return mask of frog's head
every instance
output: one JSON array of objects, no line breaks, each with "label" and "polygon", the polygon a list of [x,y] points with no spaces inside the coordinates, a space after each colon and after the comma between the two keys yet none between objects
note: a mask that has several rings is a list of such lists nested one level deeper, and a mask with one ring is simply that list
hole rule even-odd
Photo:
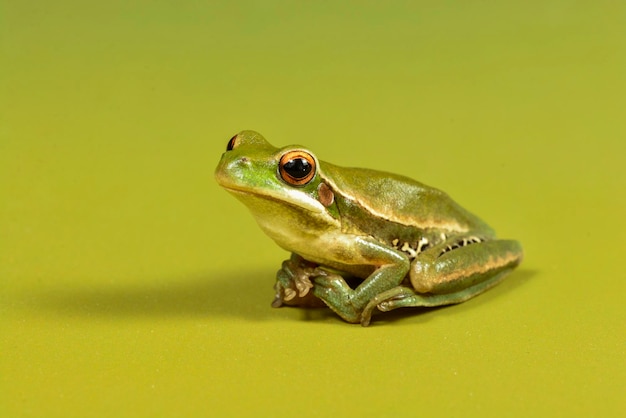
[{"label": "frog's head", "polygon": [[222,156],[215,173],[216,181],[240,200],[248,207],[263,229],[283,247],[289,247],[290,241],[294,240],[293,231],[308,232],[314,234],[337,225],[333,193],[323,180],[318,160],[313,153],[303,147],[294,145],[280,148],[272,146],[259,133],[252,131],[242,131],[229,140],[226,151]]}]

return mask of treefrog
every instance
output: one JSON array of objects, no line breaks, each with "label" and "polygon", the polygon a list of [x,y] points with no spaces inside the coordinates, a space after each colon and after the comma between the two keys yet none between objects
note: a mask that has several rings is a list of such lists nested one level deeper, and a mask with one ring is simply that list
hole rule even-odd
[{"label": "treefrog", "polygon": [[403,176],[369,169],[340,167],[320,160],[307,148],[295,145],[278,148],[271,145],[256,131],[243,131],[231,138],[215,172],[217,182],[247,206],[263,231],[281,247],[293,254],[277,273],[273,306],[290,305],[311,306],[321,301],[347,322],[369,325],[374,310],[387,311],[403,307],[434,306],[460,303],[481,293],[497,284],[522,261],[523,251],[519,241],[499,239],[488,225],[453,201],[446,193]]}]

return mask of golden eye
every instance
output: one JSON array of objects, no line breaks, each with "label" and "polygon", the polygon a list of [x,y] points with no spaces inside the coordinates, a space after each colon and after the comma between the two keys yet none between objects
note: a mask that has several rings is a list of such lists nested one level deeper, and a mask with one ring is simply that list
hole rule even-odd
[{"label": "golden eye", "polygon": [[281,158],[279,164],[279,172],[282,178],[286,183],[297,186],[301,186],[306,184],[314,178],[316,170],[316,164],[313,156],[303,151],[291,151],[284,154]]},{"label": "golden eye", "polygon": [[234,135],[229,141],[227,145],[227,151],[230,151],[234,149],[238,144],[238,135]]}]

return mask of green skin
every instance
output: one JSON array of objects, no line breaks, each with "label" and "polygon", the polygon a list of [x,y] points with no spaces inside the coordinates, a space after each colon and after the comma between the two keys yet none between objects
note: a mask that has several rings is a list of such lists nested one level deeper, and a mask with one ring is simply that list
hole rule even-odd
[{"label": "green skin", "polygon": [[[319,160],[307,149],[299,146],[274,147],[255,131],[243,131],[232,139],[215,172],[217,182],[248,207],[264,232],[281,247],[293,253],[291,259],[284,262],[277,275],[275,307],[283,305],[315,306],[320,300],[348,322],[368,325],[374,310],[389,311],[400,307],[435,306],[459,303],[479,294],[497,284],[521,262],[524,253],[518,241],[496,239],[494,231],[481,220],[458,205],[443,192],[402,176],[367,169],[339,167]],[[285,179],[280,164],[282,156],[293,151],[300,151],[310,156],[314,174],[305,184],[294,185]]]}]

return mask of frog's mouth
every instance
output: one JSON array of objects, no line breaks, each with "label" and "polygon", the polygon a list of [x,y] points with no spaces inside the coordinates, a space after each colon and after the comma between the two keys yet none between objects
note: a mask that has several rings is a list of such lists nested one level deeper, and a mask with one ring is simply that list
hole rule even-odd
[{"label": "frog's mouth", "polygon": [[230,186],[221,186],[227,191],[242,201],[245,205],[252,200],[257,199],[269,201],[275,204],[291,207],[298,210],[304,210],[308,212],[317,213],[324,211],[323,206],[319,205],[319,207],[311,205],[310,200],[297,199],[295,202],[286,198],[289,194],[283,198],[268,193],[252,192],[234,187]]}]

